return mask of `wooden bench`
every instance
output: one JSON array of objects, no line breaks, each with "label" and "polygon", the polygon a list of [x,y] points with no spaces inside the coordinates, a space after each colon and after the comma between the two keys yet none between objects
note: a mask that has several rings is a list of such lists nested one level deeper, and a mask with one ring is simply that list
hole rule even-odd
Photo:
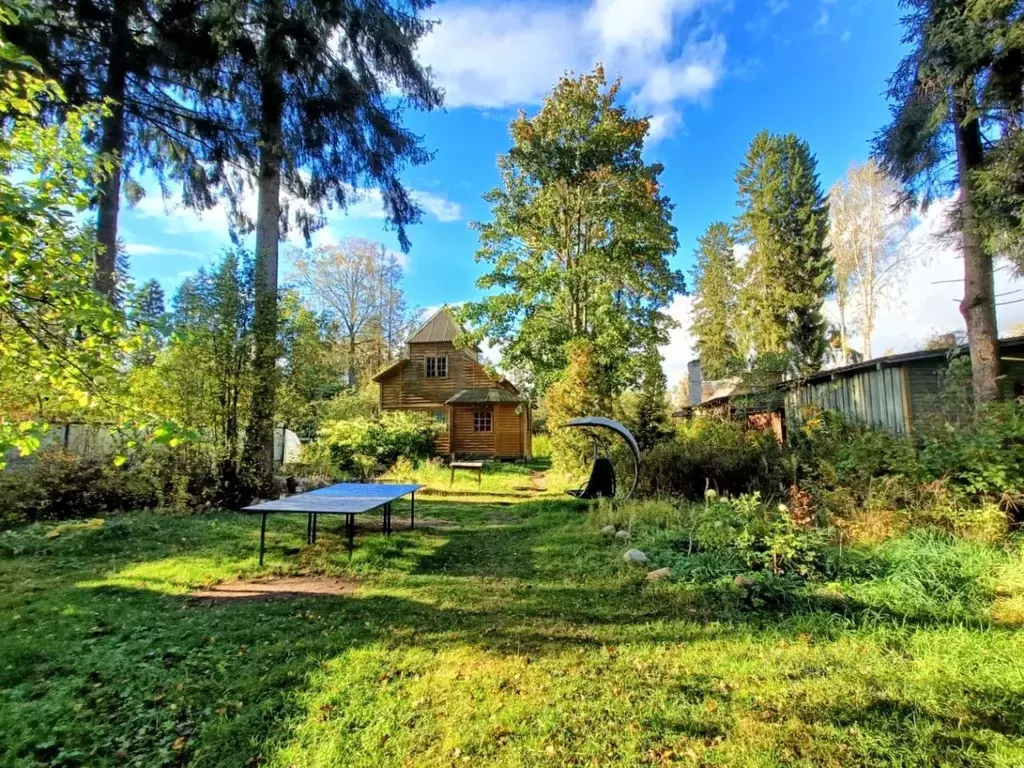
[{"label": "wooden bench", "polygon": [[455,471],[458,469],[476,471],[478,479],[478,488],[482,483],[482,473],[484,461],[450,461],[449,466],[451,472],[450,481],[450,488],[454,481]]}]

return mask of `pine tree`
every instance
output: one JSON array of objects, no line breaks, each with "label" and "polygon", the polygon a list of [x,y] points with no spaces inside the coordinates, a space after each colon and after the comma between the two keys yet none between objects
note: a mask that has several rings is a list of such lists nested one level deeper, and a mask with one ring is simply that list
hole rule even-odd
[{"label": "pine tree", "polygon": [[735,337],[737,304],[737,272],[734,253],[735,241],[729,225],[716,221],[709,226],[700,239],[695,253],[694,284],[691,331],[695,338],[695,348],[701,362],[702,373],[706,379],[721,379],[737,369],[741,363]]},{"label": "pine tree", "polygon": [[667,259],[677,245],[670,204],[659,183],[662,165],[645,163],[641,153],[649,127],[648,120],[632,116],[618,103],[619,83],[608,84],[600,66],[592,74],[561,79],[536,116],[521,114],[511,125],[513,146],[498,162],[503,185],[484,196],[492,205],[493,221],[476,225],[481,237],[477,259],[490,267],[477,285],[489,295],[466,306],[464,316],[474,328],[475,341],[484,337],[501,346],[504,367],[527,372],[540,394],[566,369],[570,344],[586,340],[606,364],[617,393],[639,380],[639,354],[650,344],[664,344],[673,321],[664,311],[675,293],[684,290],[683,276],[669,267]]},{"label": "pine tree", "polygon": [[824,244],[828,225],[827,207],[816,173],[816,162],[807,143],[792,134],[777,136],[764,131],[756,136],[737,175],[741,213],[738,220],[739,241],[749,247],[738,303],[740,321],[739,348],[752,350],[756,356],[786,357],[795,373],[817,371],[827,350],[827,325],[821,309],[825,298],[832,290],[832,264]]},{"label": "pine tree", "polygon": [[[912,49],[888,82],[892,121],[876,136],[874,154],[885,172],[907,186],[909,195],[927,202],[938,193],[959,189],[959,205],[955,225],[961,237],[965,271],[964,294],[959,308],[966,323],[971,360],[973,393],[976,403],[997,399],[1000,364],[994,293],[992,244],[1014,243],[1021,218],[1012,201],[1024,199],[1014,148],[1020,133],[1024,60],[1020,35],[1022,9],[1018,1],[982,0],[966,4],[961,0],[901,0],[906,10],[904,43]],[[1003,161],[1009,158],[1012,171],[1005,175]]]}]

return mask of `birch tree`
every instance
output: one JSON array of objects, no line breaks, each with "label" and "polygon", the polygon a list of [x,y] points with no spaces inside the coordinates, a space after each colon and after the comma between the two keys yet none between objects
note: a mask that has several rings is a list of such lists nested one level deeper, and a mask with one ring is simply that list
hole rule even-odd
[{"label": "birch tree", "polygon": [[338,324],[344,344],[349,387],[357,387],[361,383],[365,369],[378,367],[381,363],[390,361],[400,348],[409,327],[409,320],[404,293],[401,287],[403,272],[397,257],[385,248],[368,240],[349,238],[335,245],[297,252],[294,258],[294,278],[300,289],[320,311]]},{"label": "birch tree", "polygon": [[849,327],[851,320],[858,326],[865,359],[872,358],[872,339],[878,310],[897,298],[914,252],[902,247],[910,228],[910,210],[900,204],[901,190],[898,184],[882,172],[873,159],[864,164],[851,167],[844,178],[833,186],[829,194],[830,225],[828,243],[834,263],[842,351],[844,363],[849,359]]}]

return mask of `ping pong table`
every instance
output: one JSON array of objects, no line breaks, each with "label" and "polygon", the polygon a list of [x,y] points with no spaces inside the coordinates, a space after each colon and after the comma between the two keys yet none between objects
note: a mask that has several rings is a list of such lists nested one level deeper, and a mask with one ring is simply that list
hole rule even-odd
[{"label": "ping pong table", "polygon": [[307,514],[307,544],[316,543],[317,523],[319,515],[345,515],[349,549],[354,545],[355,516],[381,509],[383,513],[383,530],[386,535],[391,534],[391,504],[402,497],[410,494],[410,529],[415,527],[415,492],[425,486],[412,484],[340,483],[313,491],[245,507],[243,511],[261,514],[259,566],[263,567],[267,514],[273,512]]}]

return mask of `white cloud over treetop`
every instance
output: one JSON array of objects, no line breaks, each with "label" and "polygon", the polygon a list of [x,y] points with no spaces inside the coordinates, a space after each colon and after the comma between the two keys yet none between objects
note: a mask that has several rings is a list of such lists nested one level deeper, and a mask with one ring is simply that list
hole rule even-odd
[{"label": "white cloud over treetop", "polygon": [[590,5],[549,7],[524,0],[480,5],[458,2],[442,4],[434,9],[440,24],[419,45],[421,59],[432,67],[449,107],[497,108],[539,103],[565,71],[586,72],[602,61],[610,77],[621,76],[636,108],[654,114],[654,138],[669,132],[680,122],[680,104],[704,99],[715,87],[723,74],[726,41],[705,26],[704,12],[715,0],[591,0]]},{"label": "white cloud over treetop", "polygon": [[[928,338],[940,333],[962,330],[966,327],[959,310],[959,302],[963,295],[963,263],[957,243],[949,234],[954,201],[950,199],[935,202],[922,216],[902,246],[913,253],[913,260],[907,271],[899,295],[877,311],[872,344],[875,356],[920,350]],[[670,343],[661,348],[664,369],[671,388],[686,375],[686,363],[695,357],[694,340],[690,329],[692,297],[678,296],[669,309],[669,313],[681,326],[670,334]],[[997,264],[995,287],[998,302],[1009,302],[1024,296],[1024,281],[1014,275],[1008,264]],[[1024,322],[1024,303],[997,306],[998,329],[1004,337],[1013,325]],[[834,299],[825,303],[825,311],[831,323],[839,322]],[[852,348],[860,350],[862,343],[854,326],[850,340]],[[748,251],[737,248],[737,257],[744,257]]]}]

